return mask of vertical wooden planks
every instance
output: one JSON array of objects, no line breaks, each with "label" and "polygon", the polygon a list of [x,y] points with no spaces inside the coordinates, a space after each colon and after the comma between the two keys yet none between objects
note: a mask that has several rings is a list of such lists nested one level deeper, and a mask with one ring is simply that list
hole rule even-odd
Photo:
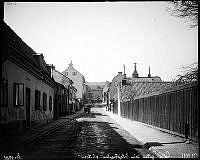
[{"label": "vertical wooden planks", "polygon": [[[160,94],[133,100],[132,102],[127,102],[121,103],[121,112],[122,116],[129,119],[138,121],[152,125],[162,128],[170,130],[178,133],[185,134],[185,124],[188,123],[189,125],[189,137],[198,138],[198,85],[194,86],[191,86],[183,88]],[[114,113],[117,114],[117,101],[115,101],[114,106]]]}]

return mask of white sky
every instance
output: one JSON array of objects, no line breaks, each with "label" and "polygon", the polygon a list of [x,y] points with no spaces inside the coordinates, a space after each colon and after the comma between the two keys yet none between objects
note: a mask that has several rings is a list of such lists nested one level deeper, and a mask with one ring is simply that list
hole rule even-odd
[{"label": "white sky", "polygon": [[54,64],[57,70],[61,72],[67,68],[72,59],[74,68],[84,75],[86,81],[95,82],[112,81],[112,78],[117,75],[119,71],[123,71],[123,63],[126,67],[126,75],[130,77],[134,70],[134,63],[137,63],[137,70],[140,76],[147,76],[148,72],[148,66],[151,66],[151,76],[160,76],[162,80],[168,81],[173,79],[180,72],[179,68],[186,66],[198,61],[198,28],[189,29],[189,24],[183,20],[172,16],[165,9],[171,5],[167,2],[90,2],[74,3],[70,2],[62,3],[43,3],[39,2],[35,3],[10,3],[4,2],[4,20],[32,49],[38,53],[43,53],[45,60],[48,64]]}]

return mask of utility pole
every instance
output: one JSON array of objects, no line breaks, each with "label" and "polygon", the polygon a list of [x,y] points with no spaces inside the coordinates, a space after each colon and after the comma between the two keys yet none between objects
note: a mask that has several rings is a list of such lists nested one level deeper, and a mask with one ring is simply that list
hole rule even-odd
[{"label": "utility pole", "polygon": [[118,116],[121,116],[121,112],[120,103],[120,92],[121,82],[118,82],[117,91],[118,89]]}]

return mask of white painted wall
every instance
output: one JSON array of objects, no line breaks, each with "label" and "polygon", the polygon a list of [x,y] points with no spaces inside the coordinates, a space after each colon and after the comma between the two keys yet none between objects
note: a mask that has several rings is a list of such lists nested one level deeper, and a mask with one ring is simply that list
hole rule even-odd
[{"label": "white painted wall", "polygon": [[[45,83],[41,80],[39,80],[31,74],[26,71],[17,65],[8,60],[7,59],[2,66],[2,78],[4,78],[8,80],[8,107],[6,108],[1,108],[3,118],[2,122],[6,122],[14,120],[25,120],[26,118],[26,96],[25,98],[26,92],[26,87],[30,88],[31,90],[31,95],[30,106],[31,114],[30,112],[31,121],[38,120],[53,118],[53,111],[54,103],[53,105],[54,93],[54,88],[53,88]],[[24,106],[16,107],[13,106],[13,91],[14,83],[24,83]],[[35,110],[35,91],[36,89],[40,91],[41,93],[40,103],[41,105],[41,110]],[[47,110],[45,111],[42,110],[43,101],[43,97],[42,95],[44,91],[47,95]],[[49,96],[52,96],[52,110],[50,113],[49,108]]]}]

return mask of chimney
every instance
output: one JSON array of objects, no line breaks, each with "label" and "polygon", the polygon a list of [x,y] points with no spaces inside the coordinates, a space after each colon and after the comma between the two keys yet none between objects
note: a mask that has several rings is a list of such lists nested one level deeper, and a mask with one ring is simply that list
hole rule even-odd
[{"label": "chimney", "polygon": [[135,65],[135,69],[132,75],[133,78],[138,78],[138,75],[136,67],[136,63],[134,63]]},{"label": "chimney", "polygon": [[123,73],[122,72],[118,72],[119,75]]},{"label": "chimney", "polygon": [[125,65],[123,65],[124,69],[124,75],[123,73],[124,78],[126,78],[125,69]]},{"label": "chimney", "polygon": [[148,77],[150,78],[151,77],[150,70],[150,65],[149,68],[149,72]]},{"label": "chimney", "polygon": [[56,67],[52,65],[54,64],[47,64],[47,67],[46,65],[48,72],[49,75],[52,79],[53,75],[53,71],[55,68]]}]

